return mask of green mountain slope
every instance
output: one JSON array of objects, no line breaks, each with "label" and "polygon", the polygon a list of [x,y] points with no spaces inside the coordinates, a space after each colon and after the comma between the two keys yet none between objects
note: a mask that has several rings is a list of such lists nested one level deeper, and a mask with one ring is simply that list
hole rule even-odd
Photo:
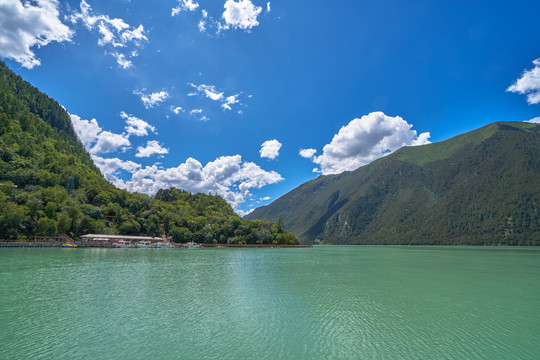
[{"label": "green mountain slope", "polygon": [[8,69],[4,63],[0,62],[0,159],[0,176],[3,181],[11,181],[20,188],[29,185],[51,186],[65,185],[71,176],[76,185],[105,185],[105,181],[78,139],[72,126],[70,118],[66,111],[56,102],[25,81]]},{"label": "green mountain slope", "polygon": [[257,208],[247,219],[277,220],[281,215],[285,228],[297,234],[303,243],[312,243],[316,240],[337,244],[489,244],[540,245],[540,124],[513,123],[496,123],[442,142],[418,147],[407,147],[354,171],[319,178],[304,184],[265,207]]},{"label": "green mountain slope", "polygon": [[202,194],[195,194],[175,189],[160,190],[153,198],[142,194],[132,194],[116,188],[105,180],[76,136],[69,115],[59,104],[12,72],[4,63],[0,61],[0,239],[32,239],[36,235],[55,235],[63,232],[75,237],[89,233],[136,235],[168,235],[178,242],[187,242],[295,244],[299,241],[294,235],[286,232],[280,225],[266,221],[250,221],[241,219],[221,197]]}]

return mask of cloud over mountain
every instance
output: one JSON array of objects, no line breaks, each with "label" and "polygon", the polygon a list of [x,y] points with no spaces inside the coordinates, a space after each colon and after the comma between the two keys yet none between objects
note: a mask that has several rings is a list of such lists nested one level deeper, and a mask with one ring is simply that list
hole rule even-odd
[{"label": "cloud over mountain", "polygon": [[98,135],[102,130],[95,118],[90,120],[85,120],[74,114],[70,114],[71,120],[74,128],[79,138],[87,150],[90,146],[94,142]]},{"label": "cloud over mountain", "polygon": [[540,123],[540,117],[535,117],[535,118],[525,121],[525,122],[529,123],[533,123],[537,124]]},{"label": "cloud over mountain", "polygon": [[89,120],[85,120],[76,115],[70,114],[71,120],[74,128],[78,136],[85,147],[91,154],[100,154],[113,152],[119,149],[127,149],[131,144],[127,136],[123,134],[116,134],[109,131],[103,131],[96,119]]},{"label": "cloud over mountain", "polygon": [[[126,122],[126,133],[116,134],[102,129],[96,119],[85,120],[76,115],[70,114],[75,131],[85,147],[91,153],[92,158],[107,180],[119,187],[134,192],[139,192],[152,195],[162,188],[176,187],[190,191],[219,194],[240,213],[238,207],[254,197],[250,189],[258,189],[284,180],[280,174],[274,171],[266,171],[253,162],[243,161],[241,155],[222,156],[210,162],[203,166],[199,161],[191,157],[177,167],[167,168],[162,167],[158,164],[144,167],[136,162],[117,158],[105,158],[97,154],[110,153],[119,150],[127,150],[131,143],[129,139],[130,135],[142,136],[147,134],[149,130],[156,131],[148,123],[122,111],[121,116]],[[169,153],[169,149],[165,147],[158,141],[150,140],[143,146],[137,146],[136,158],[146,158],[156,154],[165,155]],[[277,156],[281,144],[275,140],[270,140],[265,149],[268,156]]]},{"label": "cloud over mountain", "polygon": [[[352,170],[369,163],[402,147],[429,144],[430,133],[426,132],[418,135],[416,130],[411,130],[412,126],[399,116],[393,117],[388,116],[381,112],[374,112],[360,118],[354,119],[347,125],[342,127],[329,144],[325,145],[321,155],[313,157],[313,162],[320,167],[316,170],[323,174],[334,174]],[[304,155],[309,155],[312,151],[304,151]]]},{"label": "cloud over mountain", "polygon": [[[122,111],[119,116],[126,121],[125,131],[121,134],[114,133],[109,131],[105,131],[101,128],[96,119],[85,120],[74,114],[70,114],[71,120],[74,128],[79,138],[87,150],[93,155],[114,152],[118,150],[127,150],[131,145],[130,136],[146,136],[150,132],[157,134],[156,128],[145,121],[141,119]],[[152,152],[163,154],[163,150],[159,150],[154,146],[148,149],[138,153],[147,154]]]},{"label": "cloud over mountain", "polygon": [[107,131],[102,131],[97,135],[95,145],[88,151],[92,154],[100,154],[112,152],[116,151],[119,149],[125,149],[131,145],[129,139],[123,134],[118,134]]},{"label": "cloud over mountain", "polygon": [[[198,192],[219,194],[236,209],[242,204],[252,197],[251,189],[259,189],[264,186],[276,183],[285,179],[275,171],[265,171],[254,163],[243,161],[241,155],[221,156],[203,166],[197,159],[189,158],[183,163],[176,167],[168,168],[163,168],[157,165],[138,167],[130,163],[114,160],[98,159],[96,163],[104,173],[105,176],[117,186],[133,192],[139,192],[149,194],[153,194],[162,188],[176,187],[193,192]],[[132,174],[129,179],[123,180],[116,176],[119,169],[124,169]]]},{"label": "cloud over mountain", "polygon": [[119,170],[124,170],[133,173],[142,166],[132,161],[124,161],[118,158],[105,158],[95,155],[91,155],[94,162],[100,169],[104,174],[109,174],[117,172]]}]

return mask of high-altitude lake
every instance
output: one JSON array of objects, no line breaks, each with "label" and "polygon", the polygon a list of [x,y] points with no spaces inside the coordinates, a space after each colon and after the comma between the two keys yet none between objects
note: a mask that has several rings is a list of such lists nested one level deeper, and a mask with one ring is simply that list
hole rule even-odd
[{"label": "high-altitude lake", "polygon": [[537,359],[540,353],[540,248],[412,247],[378,247],[321,246],[307,249],[0,249],[0,359],[330,359]]}]

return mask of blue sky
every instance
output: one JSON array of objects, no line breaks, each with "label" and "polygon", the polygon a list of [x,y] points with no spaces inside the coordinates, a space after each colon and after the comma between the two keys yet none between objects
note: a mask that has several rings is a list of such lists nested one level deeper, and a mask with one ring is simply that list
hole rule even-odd
[{"label": "blue sky", "polygon": [[36,1],[0,0],[0,55],[14,71],[62,104],[72,116],[76,131],[106,177],[119,187],[151,194],[161,187],[174,186],[196,192],[219,193],[241,214],[272,201],[306,181],[325,174],[351,170],[404,146],[441,141],[495,121],[538,121],[540,93],[540,44],[537,19],[540,8],[539,1],[384,1],[346,1],[168,0],[152,1],[134,0]]}]

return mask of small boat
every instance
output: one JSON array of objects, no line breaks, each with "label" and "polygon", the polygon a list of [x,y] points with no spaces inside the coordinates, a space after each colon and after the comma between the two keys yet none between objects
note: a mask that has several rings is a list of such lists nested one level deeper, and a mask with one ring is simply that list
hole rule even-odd
[{"label": "small boat", "polygon": [[71,243],[66,243],[62,246],[65,248],[77,248],[78,246],[78,245]]},{"label": "small boat", "polygon": [[174,245],[172,243],[168,242],[157,242],[153,244],[152,247],[157,248],[174,248]]},{"label": "small boat", "polygon": [[188,242],[183,245],[184,248],[200,248],[203,246],[194,242]]},{"label": "small boat", "polygon": [[136,247],[141,248],[145,248],[153,246],[151,245],[153,244],[149,241],[139,241],[136,246]]},{"label": "small boat", "polygon": [[132,246],[131,241],[127,240],[119,240],[112,245],[117,248],[131,248]]}]

